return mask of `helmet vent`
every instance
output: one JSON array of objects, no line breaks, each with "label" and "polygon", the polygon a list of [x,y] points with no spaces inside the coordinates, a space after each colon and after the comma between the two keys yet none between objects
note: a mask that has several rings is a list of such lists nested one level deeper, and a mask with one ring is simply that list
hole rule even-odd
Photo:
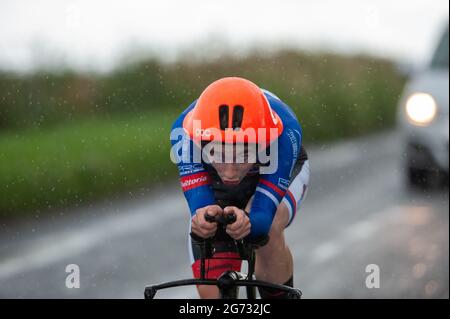
[{"label": "helmet vent", "polygon": [[233,129],[240,128],[241,128],[243,119],[244,108],[240,105],[236,105],[235,107],[234,105],[233,112],[232,127]]},{"label": "helmet vent", "polygon": [[219,116],[220,128],[221,130],[225,130],[228,126],[229,114],[229,106],[227,105],[220,105],[219,108]]}]

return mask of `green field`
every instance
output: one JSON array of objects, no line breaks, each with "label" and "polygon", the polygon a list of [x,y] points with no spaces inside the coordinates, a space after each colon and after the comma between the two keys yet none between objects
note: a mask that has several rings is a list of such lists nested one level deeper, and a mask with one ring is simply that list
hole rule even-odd
[{"label": "green field", "polygon": [[71,206],[153,185],[174,177],[176,170],[169,158],[169,131],[174,118],[200,94],[209,83],[223,76],[242,76],[273,92],[293,108],[303,126],[305,142],[311,144],[359,135],[390,127],[394,124],[396,104],[403,85],[403,79],[397,74],[389,61],[360,56],[348,57],[326,54],[308,54],[291,51],[283,51],[270,56],[253,55],[239,59],[227,56],[206,63],[181,61],[168,66],[151,60],[129,65],[108,75],[78,74],[67,71],[56,73],[39,73],[28,75],[0,74],[0,217],[64,206]]},{"label": "green field", "polygon": [[0,215],[6,215],[20,211],[30,211],[37,208],[49,208],[57,206],[77,205],[96,198],[127,190],[133,190],[140,186],[147,186],[151,183],[165,180],[175,172],[175,166],[170,162],[169,155],[170,146],[168,137],[170,130],[169,126],[162,124],[171,122],[171,116],[167,114],[158,115],[153,113],[125,119],[91,120],[39,130],[33,129],[5,133],[0,136]]}]

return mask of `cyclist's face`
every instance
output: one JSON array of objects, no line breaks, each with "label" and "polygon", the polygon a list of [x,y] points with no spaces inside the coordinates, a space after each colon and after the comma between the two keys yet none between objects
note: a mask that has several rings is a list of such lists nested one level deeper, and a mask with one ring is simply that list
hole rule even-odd
[{"label": "cyclist's face", "polygon": [[253,149],[243,145],[237,146],[228,145],[226,148],[224,144],[214,148],[213,155],[210,160],[211,164],[215,169],[223,182],[230,185],[239,184],[249,171],[255,164],[256,160],[256,155],[252,155]]},{"label": "cyclist's face", "polygon": [[255,164],[249,163],[212,163],[212,165],[216,170],[219,176],[224,184],[233,185],[239,184],[249,171]]}]

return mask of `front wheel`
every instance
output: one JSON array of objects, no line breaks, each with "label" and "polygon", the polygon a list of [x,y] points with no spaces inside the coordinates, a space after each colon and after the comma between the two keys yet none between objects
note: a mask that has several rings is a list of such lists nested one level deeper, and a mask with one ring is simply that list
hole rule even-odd
[{"label": "front wheel", "polygon": [[144,293],[144,298],[147,299],[154,299],[154,298],[156,294],[156,289],[152,287],[146,287]]},{"label": "front wheel", "polygon": [[296,289],[288,293],[288,299],[301,299],[302,293],[300,290]]},{"label": "front wheel", "polygon": [[256,287],[247,286],[246,288],[247,298],[248,299],[252,299],[250,300],[256,299]]}]

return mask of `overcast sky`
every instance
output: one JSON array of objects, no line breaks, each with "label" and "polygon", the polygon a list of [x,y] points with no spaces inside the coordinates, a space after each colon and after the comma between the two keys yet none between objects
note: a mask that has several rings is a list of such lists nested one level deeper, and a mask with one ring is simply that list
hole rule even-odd
[{"label": "overcast sky", "polygon": [[0,69],[17,70],[27,70],[43,63],[65,63],[75,68],[107,70],[120,62],[125,53],[136,51],[148,51],[170,60],[185,49],[194,48],[200,52],[211,52],[221,43],[228,43],[230,49],[236,52],[243,52],[251,46],[259,45],[272,49],[280,45],[310,49],[323,49],[344,52],[362,52],[391,57],[398,60],[420,64],[426,62],[442,30],[448,23],[449,0],[280,0],[276,1],[254,0],[229,0],[225,1],[207,0],[124,0],[0,0]]}]

